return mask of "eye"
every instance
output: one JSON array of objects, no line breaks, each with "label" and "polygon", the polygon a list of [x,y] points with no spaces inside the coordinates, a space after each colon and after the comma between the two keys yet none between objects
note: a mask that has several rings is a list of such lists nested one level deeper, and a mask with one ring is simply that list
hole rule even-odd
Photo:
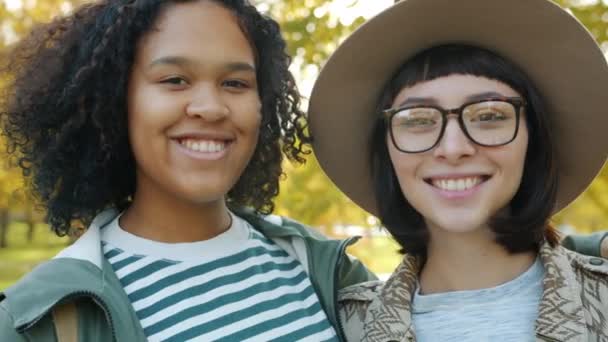
[{"label": "eye", "polygon": [[507,120],[507,116],[502,113],[498,112],[494,111],[496,112],[484,112],[478,113],[473,117],[471,119],[472,122],[497,122]]},{"label": "eye", "polygon": [[418,107],[420,108],[403,109],[393,117],[392,125],[400,127],[402,129],[414,130],[423,129],[432,129],[441,125],[442,118],[440,112],[433,108]]},{"label": "eye", "polygon": [[173,76],[164,79],[159,83],[175,86],[183,86],[188,85],[188,83],[183,77],[177,76]]},{"label": "eye", "polygon": [[431,126],[436,124],[435,120],[428,118],[410,118],[406,120],[404,120],[399,124],[401,124],[408,127],[410,127]]},{"label": "eye", "polygon": [[231,88],[235,88],[242,89],[249,88],[249,86],[248,82],[242,80],[234,79],[229,79],[231,80],[227,80],[222,83],[223,86]]}]

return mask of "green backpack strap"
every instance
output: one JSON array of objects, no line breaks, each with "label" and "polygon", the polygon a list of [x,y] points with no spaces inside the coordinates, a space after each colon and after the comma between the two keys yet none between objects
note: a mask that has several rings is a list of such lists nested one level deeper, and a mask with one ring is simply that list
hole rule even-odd
[{"label": "green backpack strap", "polygon": [[72,301],[55,307],[52,312],[58,342],[78,342],[78,323],[76,306]]}]

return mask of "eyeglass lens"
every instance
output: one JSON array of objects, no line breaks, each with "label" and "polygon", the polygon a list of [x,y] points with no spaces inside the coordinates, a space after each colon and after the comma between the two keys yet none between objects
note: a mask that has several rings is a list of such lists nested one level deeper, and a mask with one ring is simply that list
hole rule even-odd
[{"label": "eyeglass lens", "polygon": [[[468,137],[476,143],[485,146],[496,146],[505,144],[512,140],[517,129],[517,108],[510,102],[494,100],[474,103],[462,108],[461,118],[463,127]],[[432,148],[441,137],[447,119],[438,108],[430,107],[414,107],[401,110],[393,115],[390,123],[391,133],[396,146],[401,150],[411,152],[423,151]]]}]

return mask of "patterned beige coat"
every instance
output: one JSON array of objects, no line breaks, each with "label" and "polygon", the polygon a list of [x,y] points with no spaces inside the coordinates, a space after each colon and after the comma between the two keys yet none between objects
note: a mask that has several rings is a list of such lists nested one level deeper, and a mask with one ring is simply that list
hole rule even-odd
[{"label": "patterned beige coat", "polygon": [[[594,257],[583,256],[560,247],[552,248],[545,244],[539,252],[546,271],[543,283],[544,288],[536,324],[536,341],[580,342],[608,342],[608,260]],[[396,271],[385,283],[376,281],[351,286],[341,290],[339,296],[340,316],[349,342],[416,341],[415,334],[411,321],[411,299],[415,290],[419,264],[415,258],[406,255]]]}]

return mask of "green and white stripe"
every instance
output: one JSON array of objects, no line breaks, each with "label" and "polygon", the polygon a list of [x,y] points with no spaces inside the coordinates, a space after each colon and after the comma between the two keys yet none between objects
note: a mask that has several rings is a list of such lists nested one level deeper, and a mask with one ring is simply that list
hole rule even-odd
[{"label": "green and white stripe", "polygon": [[194,243],[167,244],[146,240],[127,233],[118,226],[118,219],[103,229],[102,236],[104,253],[120,280],[135,310],[147,337],[152,341],[337,341],[336,335],[320,305],[319,300],[303,267],[298,261],[251,227],[246,221],[234,216],[233,225],[228,231],[213,239]]}]

